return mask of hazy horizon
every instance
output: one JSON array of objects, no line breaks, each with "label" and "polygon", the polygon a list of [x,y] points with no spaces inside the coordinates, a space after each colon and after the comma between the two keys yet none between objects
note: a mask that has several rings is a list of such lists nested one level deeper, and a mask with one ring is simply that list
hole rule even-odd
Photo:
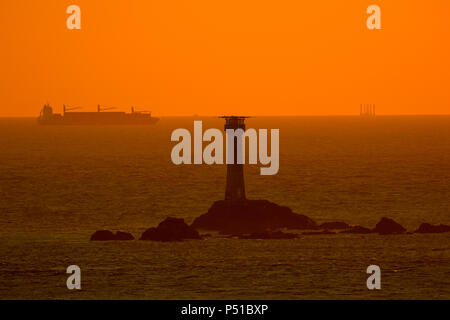
[{"label": "hazy horizon", "polygon": [[[256,114],[238,113],[224,112],[217,114],[199,114],[195,113],[187,114],[157,114],[152,111],[152,115],[156,117],[167,118],[175,118],[180,117],[185,118],[194,117],[219,117],[230,114],[237,115],[243,115],[253,117],[354,117],[360,117],[360,113],[336,114]],[[448,113],[406,113],[402,114],[398,113],[379,113],[375,115],[377,116],[444,116],[450,116],[450,112]],[[0,119],[29,118],[37,118],[40,113],[32,115],[16,115],[4,116],[0,115]],[[83,109],[79,111],[86,112],[96,112],[93,107],[91,111],[91,109]],[[124,112],[128,112],[131,110],[123,109],[118,109],[116,110],[112,110],[110,111]],[[54,108],[54,113],[62,113],[62,110],[60,111]]]}]

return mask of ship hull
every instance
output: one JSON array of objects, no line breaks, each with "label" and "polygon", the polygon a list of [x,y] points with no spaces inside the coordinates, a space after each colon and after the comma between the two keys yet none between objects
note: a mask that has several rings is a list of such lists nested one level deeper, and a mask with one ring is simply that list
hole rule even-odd
[{"label": "ship hull", "polygon": [[46,125],[50,126],[57,125],[155,125],[159,120],[159,118],[132,119],[87,119],[89,118],[83,119],[66,119],[62,117],[58,119],[42,119],[38,118],[37,120],[39,125]]}]

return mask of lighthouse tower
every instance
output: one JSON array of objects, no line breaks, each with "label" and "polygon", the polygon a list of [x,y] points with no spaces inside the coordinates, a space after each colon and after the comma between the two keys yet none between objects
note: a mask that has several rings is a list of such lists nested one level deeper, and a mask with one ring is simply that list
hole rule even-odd
[{"label": "lighthouse tower", "polygon": [[[238,146],[243,147],[242,145],[237,143],[237,139],[235,136],[234,141],[234,159],[233,164],[227,164],[227,178],[226,187],[225,200],[230,201],[240,201],[246,199],[245,192],[245,187],[243,171],[243,164],[238,164],[237,161],[238,150]],[[232,129],[234,130],[241,129],[245,132],[245,125],[244,120],[249,117],[232,116],[222,116],[226,121],[224,129]]]}]

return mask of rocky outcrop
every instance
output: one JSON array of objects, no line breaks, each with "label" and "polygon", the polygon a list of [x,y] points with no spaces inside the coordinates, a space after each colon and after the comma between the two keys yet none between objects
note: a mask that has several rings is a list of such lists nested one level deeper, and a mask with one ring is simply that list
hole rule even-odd
[{"label": "rocky outcrop", "polygon": [[342,230],[350,228],[350,225],[344,222],[328,222],[324,223],[323,222],[320,226],[319,224],[319,229],[330,230]]},{"label": "rocky outcrop", "polygon": [[92,235],[90,240],[93,241],[110,241],[115,240],[115,236],[114,233],[108,230],[101,230],[97,231]]},{"label": "rocky outcrop", "polygon": [[383,217],[373,230],[373,232],[375,232],[383,235],[396,234],[401,234],[406,232],[406,229],[402,226],[393,220],[389,218]]},{"label": "rocky outcrop", "polygon": [[428,223],[422,223],[419,227],[415,232],[416,233],[443,233],[450,232],[450,226],[441,224],[439,225],[432,225]]},{"label": "rocky outcrop", "polygon": [[168,218],[159,224],[157,228],[151,228],[145,231],[139,240],[162,241],[166,242],[171,241],[180,241],[190,239],[201,239],[200,235],[194,228],[189,226],[185,223],[184,219],[180,219],[168,217]]},{"label": "rocky outcrop", "polygon": [[196,229],[218,231],[224,234],[246,234],[257,233],[284,228],[293,229],[317,229],[317,224],[310,218],[304,215],[294,213],[290,208],[273,203],[266,200],[246,200],[233,202],[222,200],[216,201],[208,211],[194,220],[192,227]]},{"label": "rocky outcrop", "polygon": [[285,233],[280,231],[272,232],[266,231],[268,232],[255,233],[247,235],[238,235],[239,239],[290,239],[294,239],[298,238],[298,234],[292,233]]},{"label": "rocky outcrop", "polygon": [[133,240],[135,239],[133,235],[127,232],[119,231],[117,231],[115,237],[116,238],[115,240],[127,241],[128,240]]},{"label": "rocky outcrop", "polygon": [[93,241],[119,241],[134,240],[134,238],[132,234],[126,232],[120,231],[116,232],[116,234],[108,230],[101,230],[97,231],[92,235],[90,240]]},{"label": "rocky outcrop", "polygon": [[354,226],[346,230],[341,231],[340,233],[349,234],[367,234],[372,233],[372,230],[369,229],[361,226]]}]

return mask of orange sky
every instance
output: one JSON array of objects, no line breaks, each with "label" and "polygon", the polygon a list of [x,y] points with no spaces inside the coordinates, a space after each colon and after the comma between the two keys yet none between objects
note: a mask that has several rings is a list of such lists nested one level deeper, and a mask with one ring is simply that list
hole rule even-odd
[{"label": "orange sky", "polygon": [[[150,0],[16,0],[0,2],[0,116],[38,116],[41,106],[48,100],[59,113],[63,103],[83,106],[85,110],[95,110],[97,103],[127,109],[132,105],[149,108],[157,115],[218,115],[228,113],[252,115],[301,115],[358,114],[360,103],[375,103],[380,114],[450,114],[450,26],[449,22],[450,0],[421,1],[417,0],[327,0],[302,1],[296,0],[213,0],[158,1]],[[82,31],[71,31],[66,28],[66,7],[71,4],[80,5],[82,12]],[[371,31],[366,28],[366,7],[377,3],[382,9],[382,31]]]}]

